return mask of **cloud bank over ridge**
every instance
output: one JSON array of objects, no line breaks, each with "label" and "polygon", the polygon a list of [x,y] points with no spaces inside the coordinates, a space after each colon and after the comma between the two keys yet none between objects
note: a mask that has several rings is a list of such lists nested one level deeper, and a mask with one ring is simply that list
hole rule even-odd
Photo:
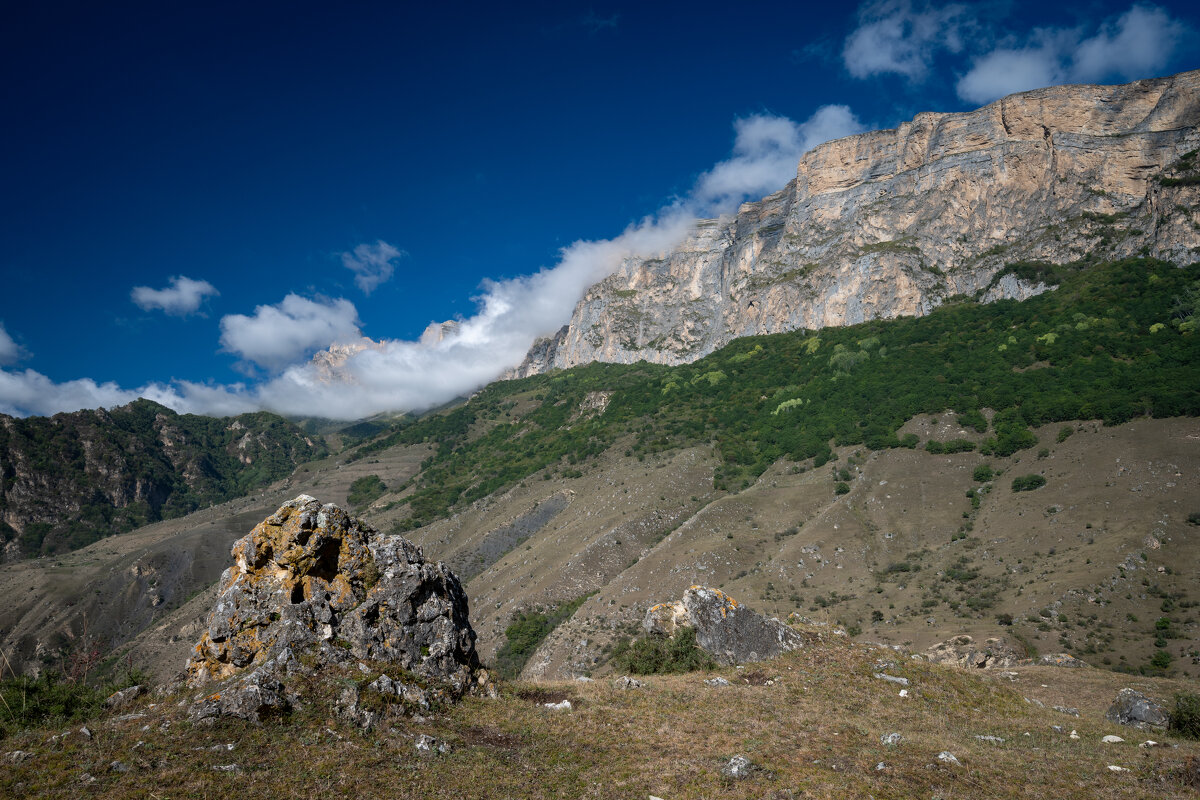
[{"label": "cloud bank over ridge", "polygon": [[[782,116],[758,114],[734,120],[735,140],[731,156],[700,175],[691,192],[632,225],[613,239],[575,242],[563,249],[556,265],[525,276],[482,283],[476,313],[460,320],[445,336],[411,340],[364,341],[355,304],[343,298],[306,298],[291,292],[278,304],[258,306],[251,315],[229,314],[220,321],[222,348],[268,371],[269,376],[257,384],[153,383],[131,389],[89,379],[55,382],[35,370],[0,371],[0,414],[47,414],[101,406],[112,407],[143,396],[181,412],[226,415],[265,408],[289,415],[355,419],[386,411],[423,410],[477,389],[519,363],[536,337],[550,333],[565,323],[585,289],[611,273],[627,258],[658,254],[682,242],[697,218],[729,213],[741,202],[779,190],[790,180],[803,153],[820,143],[866,129],[847,105],[826,105],[801,124]],[[405,253],[381,240],[342,254],[343,265],[355,272],[359,288],[367,293],[392,276],[392,264]],[[202,298],[177,280],[170,288],[142,295],[149,306],[180,314],[196,310]],[[351,345],[334,381],[309,359],[314,352],[336,344]]]}]

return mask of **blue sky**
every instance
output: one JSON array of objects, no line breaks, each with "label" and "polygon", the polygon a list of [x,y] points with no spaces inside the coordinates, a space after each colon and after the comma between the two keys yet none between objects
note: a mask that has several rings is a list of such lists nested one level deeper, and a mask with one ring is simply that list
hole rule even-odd
[{"label": "blue sky", "polygon": [[[267,406],[288,413],[351,417],[439,403],[490,379],[519,357],[533,336],[564,323],[581,290],[625,254],[669,247],[695,215],[721,213],[784,186],[804,149],[826,139],[900,122],[923,110],[969,110],[1011,91],[1065,82],[1120,82],[1196,68],[1199,16],[1188,3],[781,4],[619,3],[414,4],[410,3],[72,3],[49,1],[8,6],[0,19],[0,186],[0,275],[0,413],[39,414],[126,402],[141,393],[188,411],[223,413]],[[331,393],[306,366],[314,350],[364,336],[384,342],[348,363],[362,391]],[[429,322],[461,319],[460,333],[440,342],[418,341]]]}]

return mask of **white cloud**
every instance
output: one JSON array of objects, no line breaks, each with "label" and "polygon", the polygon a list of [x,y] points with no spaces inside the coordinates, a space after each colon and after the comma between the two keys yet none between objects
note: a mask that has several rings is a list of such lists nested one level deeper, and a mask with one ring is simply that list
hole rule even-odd
[{"label": "white cloud", "polygon": [[218,386],[182,381],[171,384],[151,383],[136,389],[124,389],[113,382],[99,382],[86,378],[57,383],[43,374],[30,369],[18,371],[0,370],[0,413],[16,416],[37,415],[47,416],[59,413],[101,407],[111,408],[129,403],[141,397],[152,400],[180,412],[226,416],[262,409],[261,400],[241,385]]},{"label": "white cloud", "polygon": [[[758,115],[735,121],[734,154],[700,176],[691,192],[609,240],[575,242],[562,250],[558,264],[533,274],[499,282],[485,281],[475,314],[459,321],[444,337],[428,336],[416,341],[388,340],[350,356],[339,369],[350,383],[327,380],[327,374],[307,359],[313,351],[334,344],[360,342],[360,325],[354,305],[345,299],[311,300],[289,293],[280,304],[257,307],[252,315],[228,315],[221,320],[223,348],[272,371],[274,375],[254,387],[158,382],[131,390],[87,379],[58,383],[35,371],[0,371],[0,412],[46,414],[92,407],[119,405],[143,396],[180,411],[223,415],[264,408],[287,414],[354,419],[385,411],[426,409],[476,389],[521,362],[534,338],[554,331],[566,322],[585,289],[617,269],[625,258],[656,255],[678,244],[692,228],[696,217],[732,212],[741,201],[778,190],[792,178],[802,152],[826,140],[861,131],[863,126],[847,106],[824,106],[801,124],[780,116]],[[381,241],[362,254],[357,247],[352,257],[369,264],[373,253],[391,263]]]},{"label": "white cloud", "polygon": [[957,53],[962,50],[964,29],[973,24],[973,18],[963,5],[953,4],[940,8],[925,6],[916,11],[909,0],[885,0],[866,4],[859,11],[859,25],[845,40],[842,55],[845,66],[854,77],[862,78],[889,73],[900,74],[914,81],[922,81],[926,76],[937,51],[942,50]]},{"label": "white cloud", "polygon": [[1096,35],[1081,42],[1072,54],[1072,80],[1092,82],[1114,77],[1129,80],[1154,76],[1164,69],[1188,30],[1183,23],[1170,17],[1162,8],[1146,5],[1134,5],[1114,22],[1104,23]]},{"label": "white cloud", "polygon": [[14,363],[22,359],[26,354],[23,348],[15,342],[5,329],[3,323],[0,323],[0,365],[5,365]]},{"label": "white cloud", "polygon": [[823,142],[860,132],[865,128],[847,105],[827,105],[820,107],[806,122],[798,124],[786,117],[767,115],[754,115],[734,121],[735,141],[732,158],[721,162],[700,176],[687,204],[702,216],[728,209],[745,198],[757,198],[778,190],[795,174],[797,163],[804,152]]},{"label": "white cloud", "polygon": [[1023,43],[1008,42],[977,58],[970,69],[957,83],[958,96],[969,102],[987,103],[1011,93],[1071,82],[1097,82],[1109,79],[1130,80],[1155,76],[1165,69],[1188,29],[1183,23],[1173,19],[1163,9],[1153,6],[1135,5],[1116,19],[1104,21],[1092,36],[1084,38],[1084,28],[1038,28],[1030,32]]},{"label": "white cloud", "polygon": [[355,283],[367,296],[377,287],[391,278],[394,272],[394,262],[406,256],[405,252],[382,240],[378,240],[375,244],[360,244],[351,252],[341,253],[342,264],[355,273]]},{"label": "white cloud", "polygon": [[146,286],[135,286],[131,292],[131,300],[143,310],[161,310],[170,315],[183,316],[197,312],[205,297],[220,295],[214,286],[207,281],[190,279],[184,276],[175,276],[170,279],[169,287],[157,290]]},{"label": "white cloud", "polygon": [[357,312],[353,304],[345,299],[323,301],[307,299],[295,294],[288,294],[280,304],[258,306],[252,316],[236,314],[223,317],[221,321],[221,344],[227,350],[270,370],[279,370],[314,351],[338,342],[352,341],[361,337]]}]

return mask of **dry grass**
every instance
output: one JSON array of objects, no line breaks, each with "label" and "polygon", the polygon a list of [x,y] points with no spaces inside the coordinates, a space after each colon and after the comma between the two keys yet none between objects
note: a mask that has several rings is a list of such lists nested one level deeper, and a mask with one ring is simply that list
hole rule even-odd
[{"label": "dry grass", "polygon": [[[1166,740],[1179,747],[1140,749],[1145,734],[1104,722],[1103,709],[1124,683],[1122,676],[1100,670],[1020,669],[1014,682],[989,672],[946,669],[826,634],[817,643],[778,661],[722,671],[733,686],[707,687],[706,673],[648,678],[644,689],[617,690],[608,681],[506,685],[499,700],[472,698],[426,722],[397,717],[366,734],[332,718],[325,703],[339,685],[331,680],[325,700],[310,704],[287,721],[256,727],[234,721],[203,729],[184,722],[180,696],[141,709],[146,718],[94,723],[91,741],[76,735],[48,743],[52,731],[32,731],[5,742],[3,750],[31,750],[33,758],[0,772],[0,796],[162,798],[238,796],[299,797],[623,798],[882,798],[1056,798],[1193,797],[1200,743]],[[720,767],[740,753],[760,767],[751,779],[737,782],[720,776]],[[413,739],[425,732],[451,744],[449,754],[418,758]],[[1070,717],[1024,700],[1070,698],[1083,716]],[[896,685],[872,677],[880,670],[910,679],[909,697],[901,698]],[[1180,684],[1139,678],[1154,694],[1166,697]],[[573,710],[557,713],[540,704],[570,698]],[[945,765],[935,758],[943,749],[955,754],[962,766]],[[1108,732],[1128,739],[1121,745],[1099,743]],[[889,748],[880,737],[899,732],[902,742]],[[109,771],[114,759],[132,767],[127,773]],[[215,771],[213,767],[237,763],[235,774]],[[94,785],[80,783],[84,771],[96,777]],[[206,749],[234,742],[233,752]],[[981,735],[1002,737],[1002,744],[979,740]],[[1113,774],[1110,763],[1131,771]]]}]

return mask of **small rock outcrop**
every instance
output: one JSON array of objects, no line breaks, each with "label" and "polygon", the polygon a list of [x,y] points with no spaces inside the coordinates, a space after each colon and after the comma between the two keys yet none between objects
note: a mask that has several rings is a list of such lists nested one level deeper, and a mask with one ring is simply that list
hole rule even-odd
[{"label": "small rock outcrop", "polygon": [[924,654],[926,659],[934,663],[969,668],[1008,668],[1028,662],[1023,655],[1001,638],[989,638],[980,645],[970,635],[961,635],[934,645],[926,650]]},{"label": "small rock outcrop", "polygon": [[[437,686],[438,695],[455,697],[470,689],[477,679],[475,635],[468,620],[468,600],[456,576],[444,564],[426,562],[419,548],[400,536],[382,535],[337,507],[304,495],[287,502],[232,547],[235,564],[222,575],[218,599],[205,631],[187,666],[188,684],[196,688],[219,680],[223,687],[193,708],[193,717],[236,716],[257,721],[262,714],[287,709],[296,699],[287,687],[287,675],[317,666],[383,662],[424,683]],[[415,686],[388,692],[400,696],[425,691]],[[357,709],[356,697],[346,701]]]},{"label": "small rock outcrop", "polygon": [[685,593],[681,601],[658,604],[648,610],[642,624],[646,632],[670,637],[683,627],[695,628],[697,643],[719,663],[727,665],[770,659],[803,646],[803,639],[799,634],[777,619],[765,617],[741,605],[718,589],[692,585]]},{"label": "small rock outcrop", "polygon": [[1115,723],[1145,729],[1165,729],[1169,722],[1169,716],[1165,708],[1142,693],[1125,687],[1118,694],[1115,700],[1106,713],[1106,719]]}]

